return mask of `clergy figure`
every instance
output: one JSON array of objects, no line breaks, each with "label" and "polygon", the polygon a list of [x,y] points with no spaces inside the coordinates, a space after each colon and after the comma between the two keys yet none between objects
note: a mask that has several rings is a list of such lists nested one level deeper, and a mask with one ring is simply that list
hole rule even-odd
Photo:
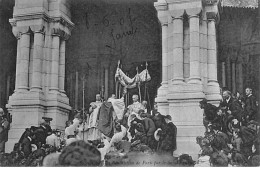
[{"label": "clergy figure", "polygon": [[137,115],[135,116],[139,119],[141,119],[140,115],[138,114],[139,110],[143,109],[141,110],[144,110],[145,109],[143,105],[137,100],[139,100],[139,96],[135,94],[135,95],[132,96],[133,102],[133,104],[129,105],[128,108],[128,124],[129,128],[132,120],[133,120],[133,116],[131,115]]},{"label": "clergy figure", "polygon": [[90,103],[90,106],[89,111],[90,115],[87,127],[88,129],[86,134],[87,140],[92,141],[96,141],[101,139],[101,133],[99,129],[97,127],[97,120],[98,114],[100,107],[102,104],[101,98],[100,94],[97,94],[96,97],[96,102],[94,102]]}]

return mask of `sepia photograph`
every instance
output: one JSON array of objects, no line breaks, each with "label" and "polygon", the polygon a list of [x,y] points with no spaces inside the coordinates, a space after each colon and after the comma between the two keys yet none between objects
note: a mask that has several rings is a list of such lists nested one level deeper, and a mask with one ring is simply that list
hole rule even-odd
[{"label": "sepia photograph", "polygon": [[260,162],[260,8],[260,0],[0,0],[0,167],[210,167],[260,167]]}]

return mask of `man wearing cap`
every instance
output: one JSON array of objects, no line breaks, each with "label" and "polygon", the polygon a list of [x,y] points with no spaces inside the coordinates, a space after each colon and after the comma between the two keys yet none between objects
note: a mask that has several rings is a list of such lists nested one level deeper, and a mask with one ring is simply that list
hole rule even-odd
[{"label": "man wearing cap", "polygon": [[9,125],[10,125],[6,118],[4,116],[4,112],[2,108],[0,108],[0,154],[3,153],[5,153],[5,143],[6,143],[8,139],[8,135]]},{"label": "man wearing cap", "polygon": [[165,117],[164,115],[165,122],[166,120],[166,125],[162,128],[162,132],[160,136],[159,143],[158,151],[166,154],[173,155],[173,151],[175,151],[177,147],[176,146],[176,142],[177,128],[171,121],[172,119],[170,115],[166,115]]}]

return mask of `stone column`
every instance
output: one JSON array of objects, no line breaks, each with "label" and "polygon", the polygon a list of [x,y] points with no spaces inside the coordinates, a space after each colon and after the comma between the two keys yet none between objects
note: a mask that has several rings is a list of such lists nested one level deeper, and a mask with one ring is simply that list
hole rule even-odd
[{"label": "stone column", "polygon": [[60,40],[60,36],[56,34],[53,34],[52,39],[52,53],[51,76],[51,85],[50,90],[53,91],[58,92],[59,88],[59,58],[60,58],[59,56],[60,52],[59,54]]},{"label": "stone column", "polygon": [[184,65],[183,50],[183,33],[184,35],[183,28],[183,20],[182,16],[179,17],[174,17],[173,20],[173,80],[172,80],[174,85],[175,84],[183,83],[184,79],[184,74],[183,69]]},{"label": "stone column", "polygon": [[226,73],[227,77],[227,87],[230,91],[231,89],[231,67],[230,56],[227,56],[226,61],[226,67],[227,73],[226,71],[227,75]]},{"label": "stone column", "polygon": [[237,90],[239,90],[240,93],[243,93],[244,92],[243,81],[243,56],[244,58],[243,54],[240,53],[239,57],[238,55],[237,66],[237,77],[238,81]]},{"label": "stone column", "polygon": [[21,50],[20,53],[21,56],[18,57],[20,58],[19,61],[20,62],[19,65],[18,70],[15,72],[19,72],[19,76],[18,80],[19,82],[18,91],[24,91],[28,90],[29,84],[28,85],[29,77],[29,65],[30,47],[30,33],[24,33],[21,35],[20,50]]},{"label": "stone column", "polygon": [[65,75],[65,42],[66,42],[65,40],[61,40],[60,45],[60,49],[59,56],[60,54],[59,67],[59,90],[61,93],[65,93],[64,87]]},{"label": "stone column", "polygon": [[236,64],[234,60],[232,63],[232,93],[235,94],[236,92]]},{"label": "stone column", "polygon": [[75,109],[78,109],[78,95],[79,81],[78,71],[76,71],[76,73],[75,78],[76,76],[75,80],[76,78],[75,83],[75,92],[74,90],[75,95],[75,99],[74,103],[76,103],[74,105]]},{"label": "stone column", "polygon": [[225,62],[223,62],[221,63],[222,71],[222,87],[226,87],[226,71],[225,68],[226,70],[225,66]]},{"label": "stone column", "polygon": [[31,91],[38,91],[42,90],[42,65],[43,53],[44,37],[44,33],[40,31],[36,31],[38,32],[34,32],[34,44],[33,57],[33,61],[32,66],[33,64],[32,71],[32,82]]},{"label": "stone column", "polygon": [[172,62],[170,54],[169,48],[171,48],[168,44],[171,38],[169,37],[172,35],[169,35],[171,23],[170,24],[168,20],[172,17],[169,14],[168,7],[168,3],[164,0],[159,0],[153,4],[157,11],[157,15],[162,27],[162,82],[160,87],[157,92],[157,96],[155,100],[156,101],[158,106],[158,110],[163,114],[168,114],[169,110],[169,106],[166,97],[168,93],[168,89],[169,83],[171,79],[171,74]]},{"label": "stone column", "polygon": [[167,56],[167,50],[168,46],[167,33],[168,23],[163,23],[161,24],[162,28],[162,82],[162,86],[166,86],[168,83],[168,66],[167,61],[168,63]]},{"label": "stone column", "polygon": [[[109,82],[108,77],[109,76],[108,73],[109,75],[108,68],[108,67],[105,67],[105,89],[104,98],[107,99],[108,97],[108,80]],[[119,95],[120,96],[121,96],[120,92]]]},{"label": "stone column", "polygon": [[200,48],[199,43],[200,45],[199,32],[199,14],[195,15],[191,15],[189,16],[190,30],[190,73],[189,82],[187,83],[196,84],[201,84],[200,69]]},{"label": "stone column", "polygon": [[218,12],[214,11],[212,11],[206,13],[207,19],[207,23],[208,33],[207,31],[208,37],[208,48],[207,52],[208,56],[207,58],[208,70],[208,74],[207,93],[207,99],[209,102],[210,100],[212,104],[218,105],[220,100],[221,100],[220,89],[219,84],[217,78],[217,65],[218,67],[217,60],[217,48],[216,27],[216,23],[218,20]]},{"label": "stone column", "polygon": [[217,60],[216,37],[215,19],[208,19],[208,84],[216,84],[218,82],[217,79]]},{"label": "stone column", "polygon": [[20,43],[21,45],[20,41],[21,43],[20,37],[21,39],[21,35],[18,35],[17,40],[17,51],[16,66],[16,70],[15,85],[15,92],[17,91],[20,85],[19,82],[20,84],[19,78],[20,80],[20,72],[17,70],[20,70],[20,63],[21,57],[20,50],[21,52],[20,47],[21,46]]}]

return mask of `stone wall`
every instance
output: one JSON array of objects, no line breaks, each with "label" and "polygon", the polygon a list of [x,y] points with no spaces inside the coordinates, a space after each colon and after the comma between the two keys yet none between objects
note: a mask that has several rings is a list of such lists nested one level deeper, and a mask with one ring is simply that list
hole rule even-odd
[{"label": "stone wall", "polygon": [[258,9],[252,8],[244,8],[228,7],[224,7],[219,26],[218,27],[218,49],[219,47],[218,79],[222,87],[226,87],[234,93],[237,91],[244,94],[244,90],[247,86],[253,88],[254,94],[258,94],[259,90],[259,79],[258,77],[259,73],[258,69],[259,65],[259,54],[258,50],[260,37],[258,15]]}]

